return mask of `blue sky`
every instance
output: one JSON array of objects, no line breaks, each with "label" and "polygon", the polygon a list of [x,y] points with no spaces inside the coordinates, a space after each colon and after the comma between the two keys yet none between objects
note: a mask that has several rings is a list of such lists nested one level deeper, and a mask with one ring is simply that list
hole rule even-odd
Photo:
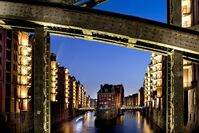
[{"label": "blue sky", "polygon": [[[57,53],[57,60],[60,64],[62,66],[69,68],[71,75],[74,75],[85,87],[88,93],[92,98],[96,98],[96,93],[100,88],[100,84],[108,83],[111,84],[123,84],[125,89],[125,95],[127,95],[138,92],[138,90],[143,84],[144,74],[146,70],[147,65],[150,61],[151,53],[130,49],[109,44],[105,44],[96,42],[57,36],[51,36],[51,52]],[[96,7],[96,9],[130,15],[166,23],[166,0],[111,0]]]}]

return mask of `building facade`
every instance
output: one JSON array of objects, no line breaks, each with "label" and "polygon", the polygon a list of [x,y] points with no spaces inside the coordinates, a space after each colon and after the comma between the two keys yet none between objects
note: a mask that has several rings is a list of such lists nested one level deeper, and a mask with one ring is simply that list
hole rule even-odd
[{"label": "building facade", "polygon": [[76,89],[77,91],[76,82],[77,82],[75,77],[73,76],[69,76],[69,114],[70,112],[71,116],[75,116],[78,108],[77,98],[76,95],[77,97],[76,92],[77,92]]},{"label": "building facade", "polygon": [[123,85],[115,85],[103,84],[105,85],[101,85],[101,89],[98,91],[97,96],[97,107],[102,108],[108,108],[113,107],[118,108],[122,107],[124,98],[124,89]]},{"label": "building facade", "polygon": [[144,80],[144,104],[146,108],[146,113],[149,118],[160,127],[163,129],[167,128],[166,127],[166,104],[166,100],[167,74],[167,57],[159,54],[153,53],[152,53],[151,57],[151,61],[147,68],[147,69]]},{"label": "building facade", "polygon": [[32,46],[29,40],[29,34],[26,32],[15,31],[0,29],[0,124],[2,126],[4,122],[7,125],[2,128],[8,132],[14,132],[29,131],[33,129],[31,118],[32,120],[32,92],[33,88],[32,83]]},{"label": "building facade", "polygon": [[124,104],[123,105],[131,107],[135,106],[139,106],[139,98],[138,93],[136,93],[125,97],[124,100]]},{"label": "building facade", "polygon": [[[151,59],[151,63],[148,65],[144,80],[144,104],[146,108],[147,115],[160,127],[164,129],[165,129],[166,117],[166,98],[166,83],[167,79],[166,75],[167,71],[167,57],[153,53]],[[199,125],[198,116],[199,116],[198,111],[198,103],[196,102],[198,97],[198,93],[199,87],[198,88],[199,78],[198,73],[199,69],[199,65],[198,64],[188,60],[183,59],[183,77],[184,99],[184,125],[187,130],[193,129],[194,130],[198,130]]]},{"label": "building facade", "polygon": [[142,87],[139,89],[138,98],[138,106],[144,106],[144,87]]},{"label": "building facade", "polygon": [[[183,77],[184,97],[184,123],[185,129],[191,132],[198,131],[199,131],[199,103],[197,102],[199,98],[199,64],[195,62],[188,60],[183,60]],[[199,19],[199,0],[180,0],[176,1],[168,0],[168,23],[174,25],[176,25],[182,27],[188,28],[192,27],[194,29],[198,29]]]}]

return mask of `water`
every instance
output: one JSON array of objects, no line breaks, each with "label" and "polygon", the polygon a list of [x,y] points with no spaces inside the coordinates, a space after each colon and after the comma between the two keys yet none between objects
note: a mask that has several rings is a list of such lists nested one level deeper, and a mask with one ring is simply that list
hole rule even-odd
[{"label": "water", "polygon": [[84,115],[77,117],[71,121],[69,122],[64,122],[60,124],[54,132],[59,133],[156,133],[161,132],[159,128],[150,122],[139,113],[141,112],[124,112],[126,113],[122,116],[118,117],[115,121],[110,123],[104,122],[102,123],[104,124],[98,124],[96,125],[94,113],[93,112],[89,112]]}]

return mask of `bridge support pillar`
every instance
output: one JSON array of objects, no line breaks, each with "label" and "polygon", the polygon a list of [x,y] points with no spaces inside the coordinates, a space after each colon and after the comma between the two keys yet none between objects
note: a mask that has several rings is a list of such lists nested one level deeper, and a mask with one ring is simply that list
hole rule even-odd
[{"label": "bridge support pillar", "polygon": [[166,127],[167,133],[180,133],[184,132],[184,98],[183,79],[183,60],[182,53],[178,51],[173,51],[171,55],[169,55],[168,60],[168,69],[167,78],[168,76],[167,83],[166,102]]},{"label": "bridge support pillar", "polygon": [[33,71],[34,77],[34,123],[34,132],[37,133],[50,133],[50,40],[49,35],[48,33],[44,31],[44,27],[38,27],[40,28],[36,28],[35,34],[34,47],[34,57],[33,61],[34,65]]}]

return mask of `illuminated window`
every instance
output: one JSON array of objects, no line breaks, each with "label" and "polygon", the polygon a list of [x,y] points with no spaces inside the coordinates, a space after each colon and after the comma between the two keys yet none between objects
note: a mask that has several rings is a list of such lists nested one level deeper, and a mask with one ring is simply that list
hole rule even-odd
[{"label": "illuminated window", "polygon": [[192,23],[192,19],[191,8],[191,0],[182,0],[182,27],[190,27]]},{"label": "illuminated window", "polygon": [[195,106],[196,102],[196,95],[194,90],[193,95],[193,103]]},{"label": "illuminated window", "polygon": [[182,13],[185,14],[190,13],[191,9],[190,11],[190,7],[187,6],[189,5],[184,5],[182,8]]},{"label": "illuminated window", "polygon": [[191,13],[191,0],[182,0],[182,14],[186,14]]},{"label": "illuminated window", "polygon": [[192,79],[192,67],[190,66],[184,66],[183,71],[183,86],[184,88],[191,87],[192,83],[191,85]]}]

